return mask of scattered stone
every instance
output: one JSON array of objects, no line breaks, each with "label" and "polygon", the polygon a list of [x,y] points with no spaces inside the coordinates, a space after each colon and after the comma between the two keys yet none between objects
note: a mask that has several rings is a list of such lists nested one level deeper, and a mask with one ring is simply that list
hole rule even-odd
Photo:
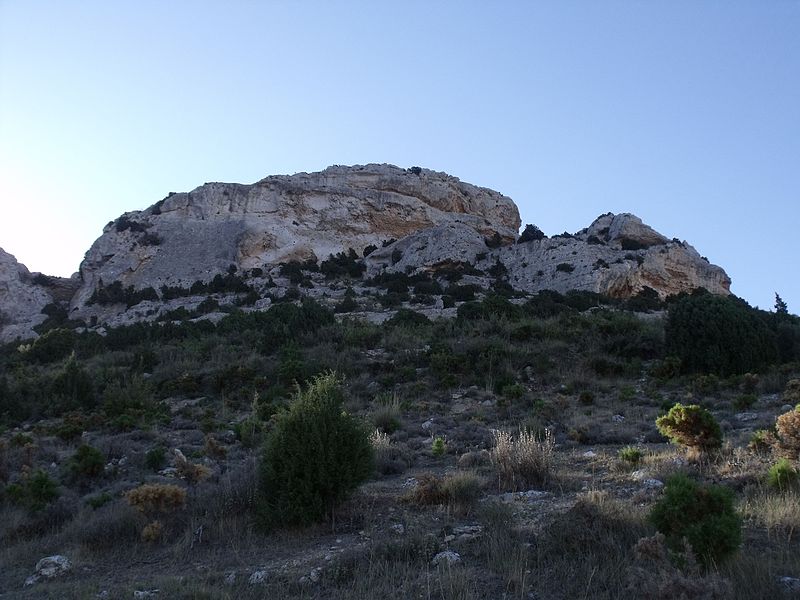
[{"label": "scattered stone", "polygon": [[532,502],[543,498],[549,495],[549,493],[545,491],[529,490],[525,492],[520,492],[520,497],[528,502]]},{"label": "scattered stone", "polygon": [[406,479],[402,485],[403,488],[412,488],[417,486],[419,482],[416,478],[412,477]]},{"label": "scattered stone", "polygon": [[434,556],[432,561],[432,565],[437,566],[441,564],[446,563],[450,565],[456,564],[461,562],[461,557],[458,553],[451,550],[446,550],[439,553]]},{"label": "scattered stone", "polygon": [[171,478],[178,478],[178,472],[177,468],[173,467],[168,467],[163,469],[158,472],[160,476]]},{"label": "scattered stone", "polygon": [[648,478],[650,479],[645,479],[641,482],[645,488],[655,489],[660,488],[664,486],[663,482],[657,479]]},{"label": "scattered stone", "polygon": [[251,585],[260,585],[266,582],[268,575],[267,570],[257,570],[252,573],[247,581]]},{"label": "scattered stone", "polygon": [[[459,541],[466,541],[478,538],[482,533],[483,527],[479,525],[471,525],[466,526],[462,526],[454,528],[452,534],[453,539],[457,537]],[[445,539],[445,543],[448,543],[447,536]]]},{"label": "scattered stone", "polygon": [[403,524],[398,523],[390,526],[390,530],[397,535],[403,535],[405,532],[405,528]]},{"label": "scattered stone", "polygon": [[228,586],[232,586],[236,584],[237,573],[234,571],[232,571],[227,573],[224,577],[224,584]]},{"label": "scattered stone", "polygon": [[35,573],[27,578],[24,585],[29,586],[37,583],[43,579],[51,579],[65,574],[73,568],[68,558],[62,555],[53,555],[45,558],[38,561],[35,567]]},{"label": "scattered stone", "polygon": [[788,592],[795,593],[800,593],[800,578],[791,577],[787,576],[778,577],[778,581],[783,588]]},{"label": "scattered stone", "polygon": [[788,404],[783,404],[781,408],[781,413],[785,413],[793,410],[794,408],[792,405]]},{"label": "scattered stone", "polygon": [[105,600],[109,598],[110,598],[110,594],[108,590],[102,590],[95,595],[97,596],[95,596],[97,600]]},{"label": "scattered stone", "polygon": [[588,458],[593,458],[597,456],[597,455],[594,451],[590,450],[583,453],[583,457]]},{"label": "scattered stone", "polygon": [[426,420],[428,421],[423,422],[421,426],[423,430],[427,430],[426,431],[430,430],[434,427],[434,423],[433,419]]},{"label": "scattered stone", "polygon": [[154,589],[150,590],[137,590],[133,592],[134,599],[141,600],[154,597],[160,594],[160,589]]},{"label": "scattered stone", "polygon": [[612,421],[615,423],[620,423],[624,422],[625,418],[623,415],[622,415],[617,414],[612,416]]},{"label": "scattered stone", "polygon": [[743,412],[735,415],[736,419],[741,422],[753,421],[758,419],[758,414],[750,412]]}]

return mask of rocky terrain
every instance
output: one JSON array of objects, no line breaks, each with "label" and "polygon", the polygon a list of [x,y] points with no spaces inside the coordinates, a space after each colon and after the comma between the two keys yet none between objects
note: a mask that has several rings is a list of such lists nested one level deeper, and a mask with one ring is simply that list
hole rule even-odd
[{"label": "rocky terrain", "polygon": [[[660,235],[631,214],[602,215],[580,232],[547,237],[532,225],[520,237],[520,217],[513,200],[497,192],[468,184],[446,174],[418,168],[404,169],[385,164],[349,167],[335,166],[318,173],[268,177],[252,185],[209,183],[187,193],[172,194],[143,211],[130,212],[109,223],[87,253],[76,278],[69,280],[32,275],[8,253],[0,253],[0,341],[31,338],[49,313],[67,310],[73,326],[96,327],[158,319],[178,309],[193,311],[212,294],[221,302],[247,299],[246,310],[263,310],[297,283],[279,276],[285,264],[300,264],[309,274],[334,256],[373,279],[384,273],[466,273],[470,284],[486,288],[499,281],[518,292],[585,290],[616,298],[629,298],[646,291],[661,298],[700,288],[726,296],[731,282],[723,269],[711,264],[687,243]],[[338,300],[345,289],[319,293],[301,285],[303,295]],[[443,309],[440,297],[427,310]]]},{"label": "rocky terrain", "polygon": [[[418,598],[439,600],[625,598],[706,600],[795,598],[800,588],[800,319],[777,297],[775,312],[754,309],[729,293],[730,279],[685,242],[665,237],[629,214],[603,214],[582,231],[548,237],[532,224],[523,229],[511,199],[433,171],[373,165],[266,179],[254,185],[210,184],[110,222],[71,280],[33,273],[0,251],[0,375],[0,598],[313,599]],[[703,533],[688,552],[681,535],[653,519],[663,505]],[[702,501],[670,491],[694,484]],[[701,508],[692,515],[674,496]]]}]

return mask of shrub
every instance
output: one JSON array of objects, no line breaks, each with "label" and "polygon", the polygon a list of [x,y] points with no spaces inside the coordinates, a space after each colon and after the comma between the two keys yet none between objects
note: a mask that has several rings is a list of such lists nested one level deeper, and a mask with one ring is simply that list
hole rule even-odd
[{"label": "shrub", "polygon": [[260,466],[260,515],[265,526],[270,527],[280,523],[292,525],[304,525],[325,518],[363,481],[372,473],[374,456],[368,433],[356,419],[342,410],[343,394],[340,381],[333,372],[314,377],[305,389],[298,390],[288,411],[277,416],[275,426],[268,437]]},{"label": "shrub", "polygon": [[438,457],[443,455],[446,450],[446,445],[445,440],[442,436],[438,436],[432,441],[431,451],[434,456]]},{"label": "shrub", "polygon": [[786,403],[793,404],[800,403],[800,379],[792,379],[787,382],[785,389],[783,393],[783,401]]},{"label": "shrub", "polygon": [[730,557],[737,549],[741,543],[741,520],[734,508],[733,493],[727,488],[720,486],[702,486],[683,475],[675,475],[668,479],[662,498],[654,505],[649,518],[659,531],[665,535],[668,547],[674,552],[679,553],[683,550],[683,538],[688,541],[695,555],[705,567]]},{"label": "shrub", "polygon": [[103,492],[103,493],[90,497],[86,500],[86,504],[92,508],[96,510],[107,504],[113,500],[113,496],[107,492]]},{"label": "shrub", "polygon": [[54,397],[53,401],[60,411],[66,411],[80,409],[92,409],[96,403],[92,381],[88,373],[78,365],[73,352],[61,371],[54,377],[51,387],[51,392]]},{"label": "shrub", "polygon": [[501,392],[502,395],[510,400],[518,400],[522,398],[526,389],[522,385],[518,383],[511,384],[504,385]]},{"label": "shrub", "polygon": [[789,459],[797,459],[800,455],[800,409],[796,408],[777,417],[775,428],[776,432],[775,437],[776,437],[773,448],[778,455]]},{"label": "shrub", "polygon": [[580,392],[578,400],[579,399],[580,404],[589,405],[593,404],[594,400],[594,393],[588,390],[584,390]]},{"label": "shrub", "polygon": [[748,443],[748,449],[754,452],[767,452],[772,448],[776,441],[774,433],[768,430],[761,429],[753,432]]},{"label": "shrub", "polygon": [[619,450],[618,455],[619,459],[632,465],[638,464],[641,460],[643,456],[642,451],[632,446],[628,446]]},{"label": "shrub", "polygon": [[208,457],[218,461],[225,459],[227,456],[227,449],[216,440],[211,434],[206,434],[204,441],[204,452]]},{"label": "shrub", "polygon": [[757,312],[741,301],[730,298],[703,293],[684,297],[670,307],[665,327],[666,345],[669,353],[680,358],[684,372],[698,372],[713,373],[724,376],[756,371],[777,360],[777,348],[774,334],[759,317]]},{"label": "shrub", "polygon": [[65,358],[72,352],[76,342],[77,335],[73,330],[67,329],[52,329],[35,340],[26,354],[30,359],[43,363],[48,363]]},{"label": "shrub", "polygon": [[499,488],[514,491],[524,489],[531,485],[541,484],[549,480],[553,452],[555,443],[550,429],[546,429],[541,439],[532,432],[521,429],[516,439],[508,432],[493,430],[495,444],[490,453],[490,457],[497,474]]},{"label": "shrub", "polygon": [[186,480],[189,484],[196,484],[208,478],[211,474],[210,469],[203,465],[195,463],[191,463],[177,447],[174,451],[174,465],[177,470],[178,475]]},{"label": "shrub", "polygon": [[165,450],[163,446],[157,446],[147,451],[145,455],[145,466],[152,471],[158,471],[163,467],[165,460]]},{"label": "shrub", "polygon": [[128,503],[142,514],[149,515],[160,513],[169,513],[184,507],[186,499],[186,490],[178,486],[170,484],[145,484],[129,491],[126,495]]},{"label": "shrub", "polygon": [[67,468],[74,479],[87,478],[93,478],[98,476],[103,473],[105,466],[105,459],[102,453],[97,449],[89,445],[84,444],[78,447],[75,453],[70,459]]},{"label": "shrub", "polygon": [[786,490],[798,480],[798,470],[794,467],[790,461],[785,458],[782,458],[768,469],[767,480],[768,484],[772,487],[781,490]]},{"label": "shrub", "polygon": [[738,410],[745,410],[751,407],[756,403],[757,399],[756,395],[751,393],[746,393],[738,396],[734,401],[734,407]]},{"label": "shrub", "polygon": [[141,534],[141,538],[143,541],[151,543],[159,541],[163,535],[163,524],[159,520],[154,520],[147,524],[143,529]]},{"label": "shrub", "polygon": [[667,414],[656,419],[656,425],[660,433],[669,439],[674,444],[684,446],[695,452],[709,451],[720,447],[722,442],[722,433],[719,425],[710,412],[697,405],[684,406],[678,402],[671,408]]},{"label": "shrub", "polygon": [[31,473],[24,472],[21,482],[7,485],[6,492],[12,502],[32,512],[40,511],[60,496],[58,485],[44,470],[39,469]]},{"label": "shrub", "polygon": [[572,264],[568,263],[559,263],[556,267],[556,271],[559,272],[564,272],[569,273],[573,272],[575,268]]},{"label": "shrub", "polygon": [[525,243],[544,239],[545,235],[536,225],[530,224],[526,224],[525,228],[520,236],[517,240],[517,244]]},{"label": "shrub", "polygon": [[716,573],[703,574],[689,545],[684,548],[683,565],[679,567],[673,564],[663,534],[658,533],[654,536],[639,539],[634,548],[636,563],[631,568],[628,575],[628,585],[626,591],[631,598],[646,598],[650,600],[672,600],[678,598],[686,600],[726,600],[732,597],[731,583]]}]

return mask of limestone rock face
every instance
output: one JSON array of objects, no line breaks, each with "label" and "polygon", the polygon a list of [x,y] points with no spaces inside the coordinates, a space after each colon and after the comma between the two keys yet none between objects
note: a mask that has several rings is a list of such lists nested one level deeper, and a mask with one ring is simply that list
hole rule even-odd
[{"label": "limestone rock face", "polygon": [[643,223],[638,217],[626,213],[602,215],[588,227],[574,235],[557,236],[489,249],[484,238],[473,229],[455,224],[428,229],[413,234],[373,253],[366,259],[368,272],[373,275],[382,272],[435,271],[437,266],[449,263],[466,262],[487,273],[499,261],[505,268],[507,281],[517,290],[533,293],[547,289],[564,293],[571,290],[590,291],[613,297],[625,298],[634,296],[649,286],[662,298],[702,287],[715,294],[730,294],[730,279],[724,270],[701,257],[693,247],[684,242],[670,240]]},{"label": "limestone rock face", "polygon": [[474,264],[477,255],[488,250],[484,237],[474,229],[461,223],[452,223],[423,230],[410,235],[372,253],[366,258],[367,274],[374,275],[383,271],[392,272],[402,272],[434,269],[439,265],[462,263]]},{"label": "limestone rock face", "polygon": [[35,283],[34,277],[25,266],[18,262],[15,257],[0,248],[0,342],[4,343],[20,338],[24,339],[37,336],[32,328],[43,322],[47,317],[41,313],[42,308],[53,301],[53,297],[46,287]]},{"label": "limestone rock face", "polygon": [[648,287],[656,291],[661,298],[703,287],[713,294],[729,295],[731,280],[723,269],[711,264],[687,243],[668,239],[643,223],[638,217],[624,213],[619,215],[607,214],[598,218],[587,228],[572,236],[556,236],[500,248],[491,253],[476,266],[483,268],[488,267],[491,261],[500,260],[508,270],[509,283],[518,290],[533,292],[549,289],[563,293],[570,290],[586,290],[613,297],[625,298],[633,296]]},{"label": "limestone rock face", "polygon": [[187,286],[198,280],[205,281],[233,266],[245,270],[294,260],[327,259],[329,255],[353,248],[359,255],[370,245],[381,247],[384,241],[399,239],[428,228],[451,224],[466,226],[484,237],[498,236],[509,243],[515,239],[521,221],[514,201],[497,192],[465,183],[454,177],[425,169],[403,169],[386,164],[348,167],[336,166],[317,173],[302,173],[290,176],[271,176],[251,185],[208,183],[188,193],[173,194],[145,211],[128,213],[106,226],[102,236],[92,245],[79,269],[84,284],[72,300],[72,309],[84,307],[98,285],[116,282],[138,289],[166,285]]}]

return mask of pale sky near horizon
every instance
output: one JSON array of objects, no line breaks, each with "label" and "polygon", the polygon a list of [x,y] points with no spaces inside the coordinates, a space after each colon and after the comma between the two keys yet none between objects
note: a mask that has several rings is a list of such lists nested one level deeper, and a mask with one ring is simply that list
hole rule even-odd
[{"label": "pale sky near horizon", "polygon": [[776,290],[795,314],[800,313],[800,17],[799,1],[457,2],[327,2],[77,1],[0,0],[0,245],[34,271],[69,276],[106,223],[126,211],[146,208],[172,191],[187,191],[207,181],[253,182],[271,174],[319,170],[331,164],[390,163],[445,171],[471,183],[496,189],[516,200],[524,223],[535,223],[548,234],[580,230],[603,212],[631,212],[668,237],[685,239],[733,278],[732,291],[756,306],[772,309]]}]

